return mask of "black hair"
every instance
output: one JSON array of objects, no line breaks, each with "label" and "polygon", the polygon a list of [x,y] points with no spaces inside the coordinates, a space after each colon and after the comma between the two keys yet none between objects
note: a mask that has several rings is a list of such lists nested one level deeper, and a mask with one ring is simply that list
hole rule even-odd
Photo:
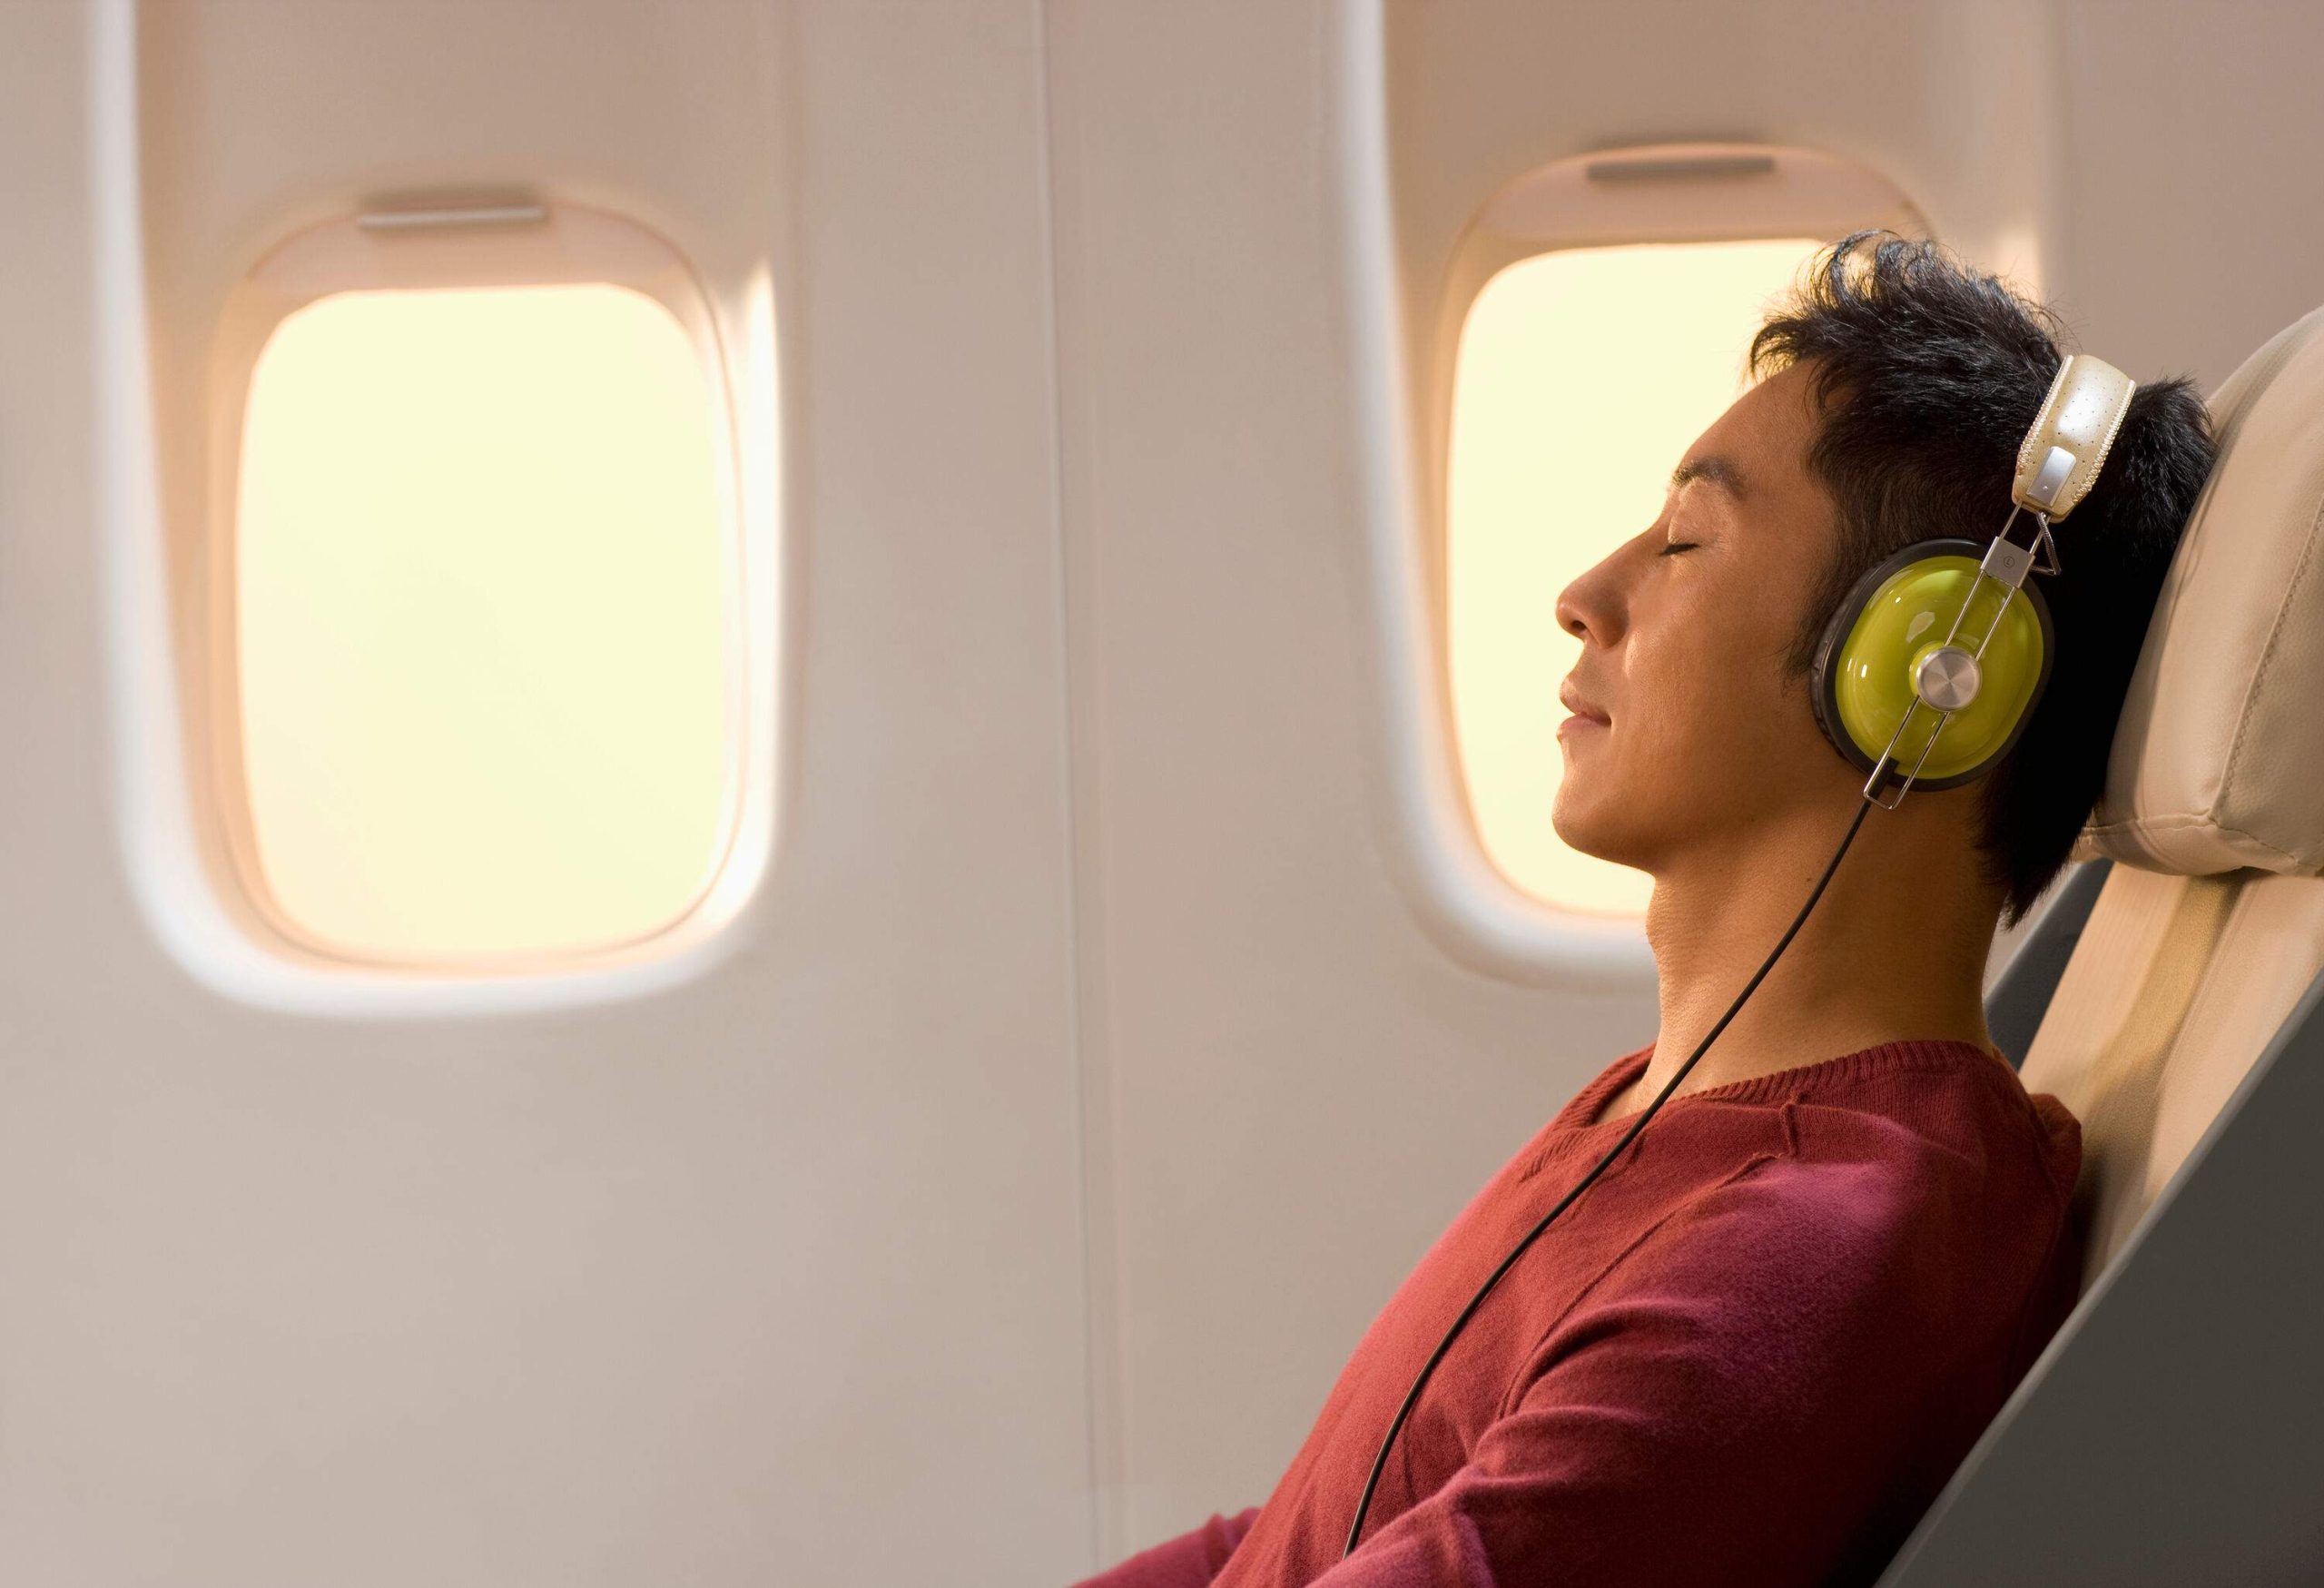
[{"label": "black hair", "polygon": [[[1819,422],[1806,461],[1837,508],[1837,554],[1825,569],[1784,663],[1787,673],[1807,676],[1829,615],[1866,571],[1913,541],[1947,535],[1989,542],[2008,516],[2018,448],[2063,360],[2059,319],[1997,278],[1968,269],[1935,242],[1867,229],[1820,249],[1791,294],[1755,333],[1748,357],[1753,377],[1806,363]],[[2104,465],[2086,498],[2052,530],[2061,572],[2036,575],[2055,624],[2052,676],[2015,746],[1982,783],[1977,847],[1988,874],[2006,890],[2002,922],[2016,922],[2058,874],[2102,788],[2113,735],[2162,581],[2217,451],[2208,413],[2189,376],[2139,384]]]}]

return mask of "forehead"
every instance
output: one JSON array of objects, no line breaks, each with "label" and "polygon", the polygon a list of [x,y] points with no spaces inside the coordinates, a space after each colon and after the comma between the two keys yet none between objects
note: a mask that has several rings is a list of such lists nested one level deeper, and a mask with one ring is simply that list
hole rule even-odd
[{"label": "forehead", "polygon": [[1689,447],[1676,472],[1680,478],[1700,475],[1722,484],[1722,463],[1739,478],[1744,505],[1800,506],[1804,498],[1820,498],[1821,491],[1807,470],[1806,453],[1816,434],[1816,419],[1807,366],[1793,365],[1748,389]]}]

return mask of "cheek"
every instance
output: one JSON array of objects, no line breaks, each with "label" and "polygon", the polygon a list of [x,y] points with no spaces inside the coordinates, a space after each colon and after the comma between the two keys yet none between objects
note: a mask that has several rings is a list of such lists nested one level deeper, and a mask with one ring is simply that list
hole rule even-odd
[{"label": "cheek", "polygon": [[1670,620],[1632,636],[1625,698],[1651,704],[1636,714],[1632,750],[1651,765],[1691,764],[1732,774],[1766,764],[1778,768],[1797,759],[1817,739],[1804,679],[1785,676],[1780,661],[1787,635],[1775,634],[1761,615],[1744,608],[1748,593],[1725,605],[1670,615]]}]

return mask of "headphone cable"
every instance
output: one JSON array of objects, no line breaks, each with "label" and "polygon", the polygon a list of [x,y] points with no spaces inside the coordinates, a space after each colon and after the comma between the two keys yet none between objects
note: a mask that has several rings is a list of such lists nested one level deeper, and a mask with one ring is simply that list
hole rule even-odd
[{"label": "headphone cable", "polygon": [[1344,1548],[1343,1560],[1354,1551],[1390,1448],[1429,1377],[1465,1323],[1526,1248],[1620,1157],[1671,1095],[1769,972],[1802,926],[1837,870],[1875,801],[1867,794],[1807,899],[1769,955],[1718,1021],[1618,1141],[1508,1254],[1456,1319],[1420,1372],[1397,1413],[1374,1462]]}]

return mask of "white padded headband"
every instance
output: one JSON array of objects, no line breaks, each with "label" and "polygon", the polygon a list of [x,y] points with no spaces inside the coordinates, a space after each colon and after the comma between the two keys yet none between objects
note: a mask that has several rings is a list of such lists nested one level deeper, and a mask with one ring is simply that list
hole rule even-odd
[{"label": "white padded headband", "polygon": [[2122,370],[2091,355],[2077,353],[2065,357],[2020,449],[2013,494],[2017,505],[2053,522],[2066,516],[2091,488],[2126,413],[2135,385]]}]

